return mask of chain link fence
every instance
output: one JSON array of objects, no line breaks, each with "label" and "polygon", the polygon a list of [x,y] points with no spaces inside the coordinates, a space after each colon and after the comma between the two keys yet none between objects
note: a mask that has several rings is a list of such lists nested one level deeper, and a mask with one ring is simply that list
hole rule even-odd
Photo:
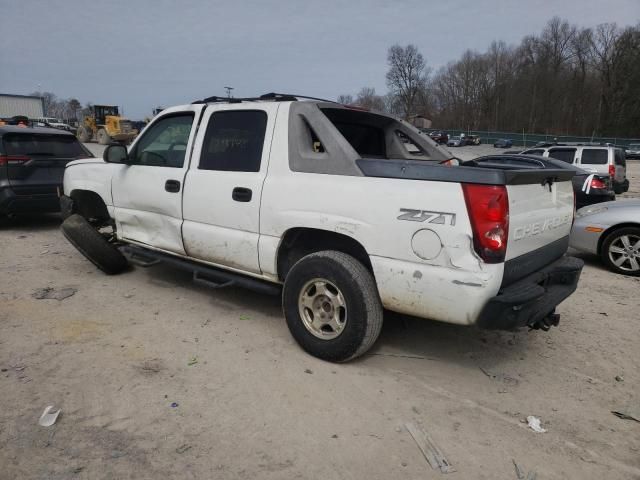
[{"label": "chain link fence", "polygon": [[[480,136],[482,144],[492,144],[499,139],[508,139],[512,140],[514,146],[530,147],[542,142],[575,143],[600,143],[604,144],[608,143],[618,146],[626,147],[630,144],[634,143],[636,144],[640,143],[640,138],[597,137],[571,136],[548,135],[542,134],[535,134],[523,132],[505,132],[476,130],[454,129],[445,130],[450,137],[462,134]],[[441,130],[432,128],[425,130],[428,132]]]}]

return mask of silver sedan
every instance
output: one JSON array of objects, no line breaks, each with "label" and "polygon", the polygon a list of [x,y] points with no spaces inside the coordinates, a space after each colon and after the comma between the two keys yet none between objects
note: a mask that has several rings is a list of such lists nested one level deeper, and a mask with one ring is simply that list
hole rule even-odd
[{"label": "silver sedan", "polygon": [[636,276],[640,276],[640,200],[631,199],[599,203],[578,210],[571,234],[570,241],[570,246],[577,250],[599,255],[606,266],[612,271],[622,274]]}]

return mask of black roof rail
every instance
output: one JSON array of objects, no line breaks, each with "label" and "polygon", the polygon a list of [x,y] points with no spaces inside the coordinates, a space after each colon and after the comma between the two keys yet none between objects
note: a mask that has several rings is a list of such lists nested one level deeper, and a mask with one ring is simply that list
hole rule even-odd
[{"label": "black roof rail", "polygon": [[338,103],[333,100],[329,100],[321,98],[302,95],[295,94],[281,93],[272,92],[265,94],[261,95],[260,98],[265,100],[270,99],[277,101],[295,101],[298,99],[306,99],[319,101],[333,103]]},{"label": "black roof rail", "polygon": [[330,100],[314,97],[301,95],[270,92],[257,97],[225,97],[213,96],[191,102],[194,104],[219,103],[240,103],[246,101],[258,101],[262,100],[283,101],[296,101],[299,99],[306,99],[333,103],[337,103],[337,102]]}]

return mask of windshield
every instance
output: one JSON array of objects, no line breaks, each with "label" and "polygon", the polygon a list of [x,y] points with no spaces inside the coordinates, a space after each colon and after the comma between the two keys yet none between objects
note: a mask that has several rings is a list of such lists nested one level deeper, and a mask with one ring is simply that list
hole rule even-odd
[{"label": "windshield", "polygon": [[4,153],[8,155],[47,156],[62,158],[77,158],[92,157],[93,155],[71,135],[56,135],[25,133],[13,133],[7,134],[2,137]]}]

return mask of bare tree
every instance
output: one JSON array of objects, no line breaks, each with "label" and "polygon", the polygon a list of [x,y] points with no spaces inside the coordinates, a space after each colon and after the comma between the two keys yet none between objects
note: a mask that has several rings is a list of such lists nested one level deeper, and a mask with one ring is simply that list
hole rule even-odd
[{"label": "bare tree", "polygon": [[347,94],[338,95],[337,102],[344,105],[350,105],[354,103],[353,95]]},{"label": "bare tree", "polygon": [[404,116],[407,117],[414,113],[417,101],[422,91],[426,89],[427,82],[430,71],[422,55],[414,44],[405,46],[395,45],[388,49],[387,61],[389,69],[386,75],[387,86],[393,94],[397,96],[401,105]]},{"label": "bare tree", "polygon": [[372,110],[381,111],[385,111],[385,102],[383,97],[376,94],[375,88],[367,87],[363,87],[357,95],[355,102],[355,104],[366,108]]}]

